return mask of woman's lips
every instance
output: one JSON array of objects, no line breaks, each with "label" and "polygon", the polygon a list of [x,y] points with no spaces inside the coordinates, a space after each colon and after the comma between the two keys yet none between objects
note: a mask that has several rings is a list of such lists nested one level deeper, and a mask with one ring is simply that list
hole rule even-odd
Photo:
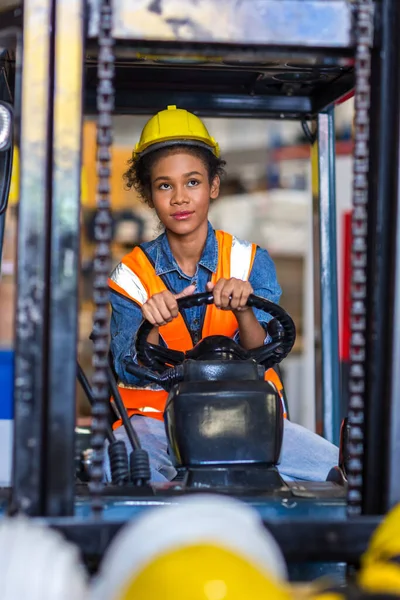
[{"label": "woman's lips", "polygon": [[180,211],[182,212],[177,212],[173,214],[172,215],[173,218],[177,220],[185,220],[191,217],[194,213],[194,211]]}]

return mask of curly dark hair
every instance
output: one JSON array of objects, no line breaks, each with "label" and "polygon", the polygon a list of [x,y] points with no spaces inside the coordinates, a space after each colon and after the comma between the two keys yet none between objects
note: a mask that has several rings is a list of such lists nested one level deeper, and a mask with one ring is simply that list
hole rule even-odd
[{"label": "curly dark hair", "polygon": [[123,178],[127,189],[135,189],[145,203],[151,205],[151,171],[156,162],[161,158],[170,154],[183,153],[188,153],[198,158],[202,161],[208,172],[210,184],[216,176],[223,177],[225,173],[224,167],[226,163],[223,159],[218,158],[209,150],[200,146],[191,146],[183,144],[177,144],[177,145],[161,148],[148,153],[137,159],[132,158],[128,161],[129,169],[124,173]]}]

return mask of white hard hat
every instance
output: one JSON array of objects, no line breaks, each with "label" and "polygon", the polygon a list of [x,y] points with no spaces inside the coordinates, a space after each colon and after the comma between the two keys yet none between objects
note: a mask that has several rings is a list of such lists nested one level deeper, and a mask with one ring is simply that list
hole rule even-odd
[{"label": "white hard hat", "polygon": [[73,545],[65,540],[59,533],[40,523],[34,521],[26,517],[19,516],[0,520],[0,600],[83,600],[87,598],[88,590],[86,573],[83,565],[80,560],[78,549]]}]

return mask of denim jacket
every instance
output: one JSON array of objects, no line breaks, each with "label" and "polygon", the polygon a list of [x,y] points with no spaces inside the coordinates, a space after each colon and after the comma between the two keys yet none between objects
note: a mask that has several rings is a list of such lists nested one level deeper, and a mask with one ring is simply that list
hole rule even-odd
[{"label": "denim jacket", "polygon": [[[166,234],[164,233],[154,240],[140,245],[154,262],[156,274],[162,276],[171,292],[177,294],[190,285],[196,285],[196,293],[204,292],[212,273],[216,271],[218,260],[218,244],[212,227],[209,222],[206,243],[195,273],[192,278],[183,273],[172,254]],[[115,370],[120,380],[126,384],[138,384],[137,378],[126,371],[124,367],[124,361],[127,357],[136,358],[135,341],[136,333],[142,320],[141,307],[110,289],[110,301],[112,309],[111,324],[111,348]],[[277,281],[274,263],[266,250],[258,247],[256,252],[252,269],[249,279],[255,294],[277,303],[281,294],[281,289]],[[185,310],[186,321],[189,325],[192,333],[200,339],[201,335],[200,327],[202,322],[202,317],[206,306],[189,308]],[[264,327],[271,317],[262,311],[253,309],[258,320]],[[239,341],[237,333],[234,338]]]}]

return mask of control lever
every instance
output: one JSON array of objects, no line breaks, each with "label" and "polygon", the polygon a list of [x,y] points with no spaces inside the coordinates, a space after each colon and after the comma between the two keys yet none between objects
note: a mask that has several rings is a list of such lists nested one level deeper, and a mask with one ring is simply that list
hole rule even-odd
[{"label": "control lever", "polygon": [[[131,423],[121,397],[111,368],[109,366],[108,371],[108,375],[110,390],[116,404],[133,450],[130,454],[128,463],[128,453],[125,443],[121,440],[116,439],[109,423],[106,430],[106,435],[109,442],[108,451],[109,456],[112,481],[114,484],[121,485],[128,484],[130,479],[133,484],[139,486],[146,485],[150,480],[150,470],[148,453],[141,446],[140,441]],[[77,361],[77,374],[78,380],[92,407],[94,403],[93,393],[90,385],[80,364]]]},{"label": "control lever", "polygon": [[147,380],[156,383],[166,391],[170,391],[174,385],[183,380],[184,374],[184,369],[183,365],[178,365],[172,368],[166,370],[162,373],[158,375],[148,368],[138,365],[130,359],[126,359],[125,362],[126,371],[142,380]]},{"label": "control lever", "polygon": [[[77,377],[78,381],[90,404],[93,408],[94,402],[93,393],[89,382],[87,379],[85,374],[79,362],[77,362]],[[106,437],[110,444],[116,441],[115,437],[110,424],[108,422],[106,430]]]},{"label": "control lever", "polygon": [[133,427],[122,399],[110,365],[108,368],[108,375],[110,390],[120,415],[132,448],[129,459],[131,479],[134,485],[141,486],[148,484],[151,476],[150,471],[149,457],[147,451],[142,448],[140,441]]},{"label": "control lever", "polygon": [[122,399],[116,382],[111,368],[109,365],[108,370],[108,375],[110,390],[114,400],[127,434],[129,440],[133,450],[136,450],[141,448],[140,440],[139,439],[131,424],[129,417]]},{"label": "control lever", "polygon": [[[116,439],[110,424],[108,422],[106,430],[106,436],[109,443],[108,450],[112,483],[119,485],[123,485],[129,483],[129,475],[128,456],[125,443],[121,440]],[[94,401],[92,389],[80,364],[77,361],[77,378],[91,406],[94,406]]]},{"label": "control lever", "polygon": [[265,347],[258,348],[253,351],[249,350],[249,355],[259,364],[263,364],[264,366],[268,359],[270,359],[277,351],[279,354],[279,349],[281,346],[281,341],[272,342],[268,343]]}]

